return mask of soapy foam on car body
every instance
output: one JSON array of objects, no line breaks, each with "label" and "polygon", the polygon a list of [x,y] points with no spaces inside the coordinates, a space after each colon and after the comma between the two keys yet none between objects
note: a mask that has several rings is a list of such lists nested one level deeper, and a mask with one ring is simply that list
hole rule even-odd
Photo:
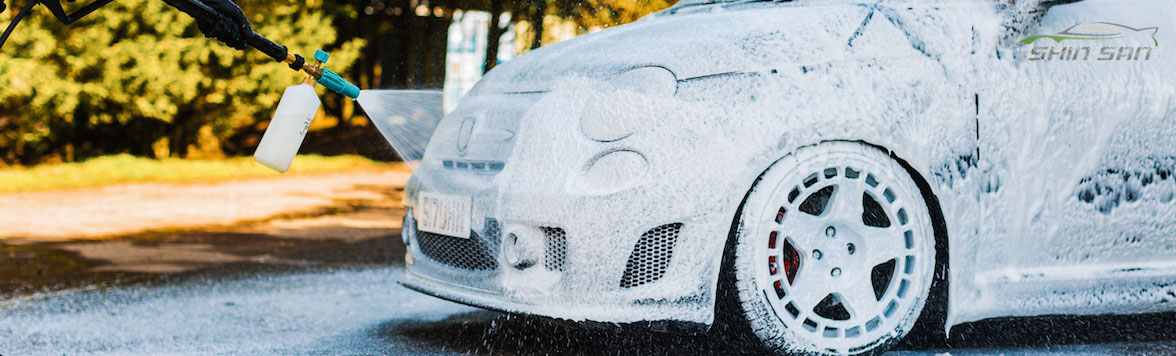
[{"label": "soapy foam on car body", "polygon": [[[950,6],[909,6],[906,1],[881,1],[876,8],[824,6],[766,7],[757,11],[722,11],[686,20],[663,14],[535,51],[496,68],[464,100],[456,112],[489,112],[490,108],[471,110],[470,105],[496,105],[492,111],[511,111],[505,100],[522,100],[509,153],[496,157],[510,163],[491,179],[497,190],[491,213],[503,221],[558,222],[576,244],[576,231],[588,231],[597,237],[621,230],[634,211],[644,214],[643,221],[676,221],[682,217],[666,207],[708,212],[723,207],[715,216],[732,217],[747,186],[714,186],[748,184],[775,159],[820,142],[836,140],[864,141],[884,147],[920,171],[934,190],[945,221],[951,249],[952,274],[948,325],[998,316],[1028,315],[1068,308],[1108,308],[1108,301],[1162,301],[1167,289],[1116,283],[1100,296],[1075,294],[1044,283],[1020,283],[1030,278],[1075,281],[1067,271],[1083,271],[1083,275],[1150,267],[1109,254],[1091,254],[1127,244],[1140,255],[1171,252],[1168,238],[1135,239],[1143,233],[1169,237],[1173,185],[1154,177],[1171,177],[1168,163],[1142,157],[1170,157],[1173,141],[1162,139],[1172,116],[1171,84],[1160,80],[1162,65],[1105,67],[1128,76],[1123,79],[1090,76],[1073,66],[1025,65],[1022,56],[1032,48],[1010,45],[1024,35],[1008,32],[1006,25],[1033,21],[1029,10],[1007,13],[982,3],[954,3]],[[608,87],[610,78],[633,63],[657,63],[672,71],[680,82],[666,110],[643,120],[639,110],[621,110],[627,120],[644,125],[641,131],[615,143],[591,140],[583,130],[584,114],[593,102],[616,106],[634,97]],[[646,185],[641,194],[595,199],[602,191],[579,183],[587,167],[602,152],[619,148],[636,150],[651,163],[645,177],[670,177],[674,184]],[[629,313],[624,320],[664,318],[709,322],[719,259],[695,263],[688,254],[674,254],[675,262],[707,278],[662,281],[663,300],[701,296],[698,308]],[[603,318],[590,286],[612,283],[615,274],[569,272],[564,278],[584,277],[548,316],[577,320],[591,317],[614,322],[622,317]],[[1106,11],[1059,18],[1059,30],[1078,22],[1168,23],[1157,14],[1136,14],[1100,1]],[[686,227],[707,225],[712,231],[683,235],[676,249],[720,253],[730,225],[688,220]],[[602,244],[596,237],[590,241],[594,256],[628,256],[633,243]],[[506,290],[508,294],[533,305],[547,302],[532,287]],[[1078,240],[1077,226],[1101,229],[1107,234]],[[568,265],[596,268],[604,263],[596,259]],[[1017,2],[1017,9],[1034,9],[1034,2]],[[1148,224],[1117,224],[1118,219],[1134,219]],[[515,274],[519,283],[543,280]],[[1113,102],[1114,112],[1093,102]],[[1152,126],[1150,130],[1137,129],[1134,120]],[[658,198],[656,207],[634,208]],[[601,221],[611,222],[602,234]]]}]

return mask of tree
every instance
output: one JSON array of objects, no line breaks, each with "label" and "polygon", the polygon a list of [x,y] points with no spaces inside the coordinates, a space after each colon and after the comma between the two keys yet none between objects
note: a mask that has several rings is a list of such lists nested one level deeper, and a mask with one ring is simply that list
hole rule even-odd
[{"label": "tree", "polygon": [[500,45],[500,39],[509,26],[503,26],[500,22],[504,8],[503,5],[504,0],[489,0],[489,12],[491,16],[488,25],[488,35],[486,55],[483,68],[484,73],[488,72],[496,66],[498,61],[498,52]]}]

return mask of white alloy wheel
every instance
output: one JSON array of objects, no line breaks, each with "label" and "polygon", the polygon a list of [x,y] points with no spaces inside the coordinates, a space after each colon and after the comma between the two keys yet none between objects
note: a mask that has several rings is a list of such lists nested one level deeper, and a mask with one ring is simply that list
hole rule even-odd
[{"label": "white alloy wheel", "polygon": [[929,294],[935,263],[934,233],[927,205],[910,175],[900,164],[880,149],[859,143],[829,142],[799,150],[772,165],[751,190],[742,209],[735,243],[734,286],[738,291],[738,302],[753,332],[771,349],[781,353],[856,355],[882,352],[911,330]]}]

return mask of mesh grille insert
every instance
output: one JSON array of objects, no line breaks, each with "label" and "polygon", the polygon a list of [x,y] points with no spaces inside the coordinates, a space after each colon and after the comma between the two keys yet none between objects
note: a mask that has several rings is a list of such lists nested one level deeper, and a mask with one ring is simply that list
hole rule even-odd
[{"label": "mesh grille insert", "polygon": [[539,228],[545,233],[545,242],[546,246],[544,260],[544,267],[550,271],[563,271],[567,253],[567,243],[566,232],[562,228],[543,227]]},{"label": "mesh grille insert", "polygon": [[422,254],[431,260],[453,267],[471,270],[493,270],[497,268],[497,252],[500,240],[500,232],[497,222],[491,219],[487,219],[486,228],[482,233],[472,232],[469,239],[465,239],[417,230],[417,245]]},{"label": "mesh grille insert", "polygon": [[627,262],[625,271],[620,284],[620,288],[630,288],[654,282],[662,278],[673,254],[673,250],[680,230],[683,225],[682,223],[673,223],[656,227],[642,234]]}]

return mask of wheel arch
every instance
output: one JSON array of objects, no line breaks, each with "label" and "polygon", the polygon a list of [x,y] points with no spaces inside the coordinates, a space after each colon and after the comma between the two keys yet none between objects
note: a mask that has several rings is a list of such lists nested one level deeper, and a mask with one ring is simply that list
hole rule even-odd
[{"label": "wheel arch", "polygon": [[912,333],[924,333],[934,335],[941,333],[946,334],[948,305],[950,256],[948,228],[939,199],[922,173],[892,150],[862,141],[858,141],[862,143],[884,151],[910,174],[920,191],[930,213],[935,244],[936,255],[935,259],[936,263],[929,295],[921,315],[918,320]]}]

